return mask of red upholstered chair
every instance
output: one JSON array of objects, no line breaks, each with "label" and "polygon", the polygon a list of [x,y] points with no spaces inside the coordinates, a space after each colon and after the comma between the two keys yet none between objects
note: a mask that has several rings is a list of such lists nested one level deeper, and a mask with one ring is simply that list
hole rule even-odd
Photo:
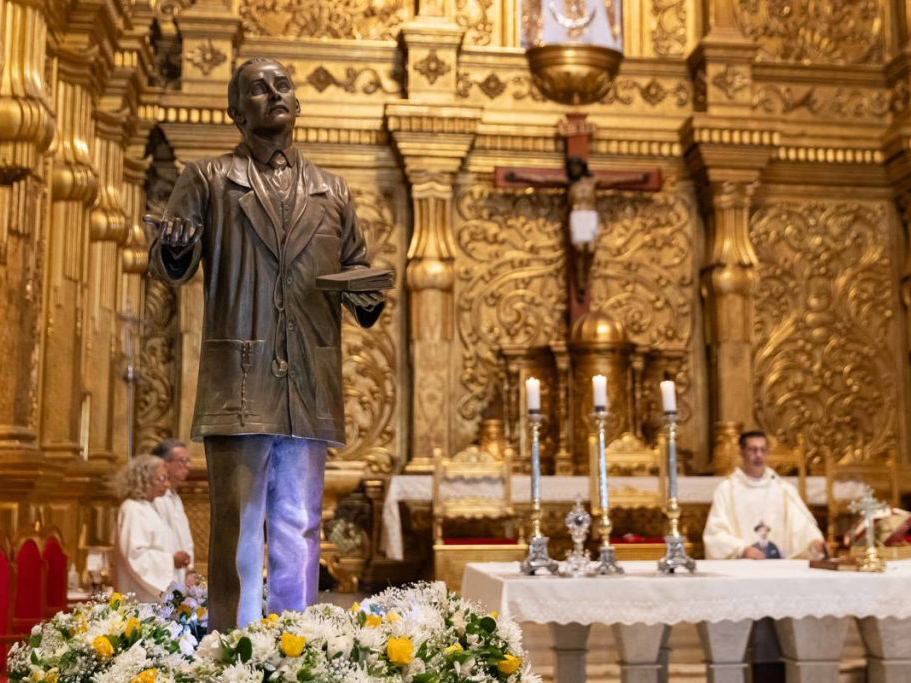
[{"label": "red upholstered chair", "polygon": [[54,531],[49,533],[43,543],[42,556],[47,570],[44,617],[48,619],[58,613],[67,609],[67,580],[68,560],[58,534]]},{"label": "red upholstered chair", "polygon": [[26,536],[17,541],[15,554],[16,576],[16,585],[13,618],[13,632],[18,633],[27,633],[44,618],[45,612],[46,576],[46,565],[42,556],[38,540],[33,536]]},{"label": "red upholstered chair", "polygon": [[9,648],[12,643],[18,641],[19,637],[13,634],[12,621],[12,614],[15,592],[15,569],[11,561],[8,543],[4,542],[0,544],[0,680],[5,680],[6,666],[6,660]]}]

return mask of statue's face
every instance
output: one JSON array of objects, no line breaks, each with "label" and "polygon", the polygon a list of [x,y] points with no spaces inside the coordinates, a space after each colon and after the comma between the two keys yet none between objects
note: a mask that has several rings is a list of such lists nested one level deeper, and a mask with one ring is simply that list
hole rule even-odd
[{"label": "statue's face", "polygon": [[253,133],[269,135],[283,132],[293,128],[295,118],[300,112],[300,105],[295,96],[294,88],[290,78],[283,67],[278,62],[262,62],[248,65],[240,75],[239,82],[238,123],[246,135]]}]

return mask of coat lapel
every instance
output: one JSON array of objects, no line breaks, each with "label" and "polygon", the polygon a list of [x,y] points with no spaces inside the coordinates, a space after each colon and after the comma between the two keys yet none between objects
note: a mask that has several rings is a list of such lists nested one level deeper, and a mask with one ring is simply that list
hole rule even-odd
[{"label": "coat lapel", "polygon": [[247,217],[251,227],[275,258],[279,259],[279,248],[277,236],[278,219],[273,206],[266,196],[262,180],[250,157],[234,154],[232,165],[228,172],[228,178],[242,187],[253,188],[237,201]]},{"label": "coat lapel", "polygon": [[325,209],[323,197],[328,191],[328,186],[322,179],[317,177],[315,171],[308,161],[299,156],[298,171],[298,190],[292,215],[291,228],[286,247],[286,258],[288,263],[293,262],[307,246],[321,223]]}]

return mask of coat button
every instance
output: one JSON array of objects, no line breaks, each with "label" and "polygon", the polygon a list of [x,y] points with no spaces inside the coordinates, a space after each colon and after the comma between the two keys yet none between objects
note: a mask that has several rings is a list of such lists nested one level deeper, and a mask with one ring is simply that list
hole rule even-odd
[{"label": "coat button", "polygon": [[287,324],[287,328],[288,330],[292,330],[294,329],[294,325],[292,321],[289,321]]},{"label": "coat button", "polygon": [[285,282],[287,285],[291,285],[292,283],[292,278],[291,276],[287,276],[285,280]]},{"label": "coat button", "polygon": [[291,369],[288,373],[290,378],[291,376],[293,379],[296,375],[296,374],[295,370]]}]

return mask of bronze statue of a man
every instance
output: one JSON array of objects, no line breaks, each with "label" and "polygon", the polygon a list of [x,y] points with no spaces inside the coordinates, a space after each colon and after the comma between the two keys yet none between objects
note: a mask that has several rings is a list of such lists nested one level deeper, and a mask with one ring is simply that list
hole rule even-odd
[{"label": "bronze statue of a man", "polygon": [[228,88],[228,113],[242,133],[244,141],[228,154],[187,164],[175,185],[149,253],[152,272],[177,286],[191,279],[202,262],[205,304],[198,387],[192,437],[204,440],[209,478],[211,513],[209,564],[210,627],[221,631],[262,618],[264,523],[268,539],[268,611],[299,610],[315,601],[318,579],[319,527],[327,446],[341,446],[345,440],[340,344],[342,303],[350,309],[363,327],[374,324],[385,303],[381,292],[339,294],[315,288],[315,277],[369,266],[363,235],[357,226],[353,198],[344,180],[309,163],[293,147],[293,127],[301,108],[286,68],[273,59],[251,59],[237,67]]}]

